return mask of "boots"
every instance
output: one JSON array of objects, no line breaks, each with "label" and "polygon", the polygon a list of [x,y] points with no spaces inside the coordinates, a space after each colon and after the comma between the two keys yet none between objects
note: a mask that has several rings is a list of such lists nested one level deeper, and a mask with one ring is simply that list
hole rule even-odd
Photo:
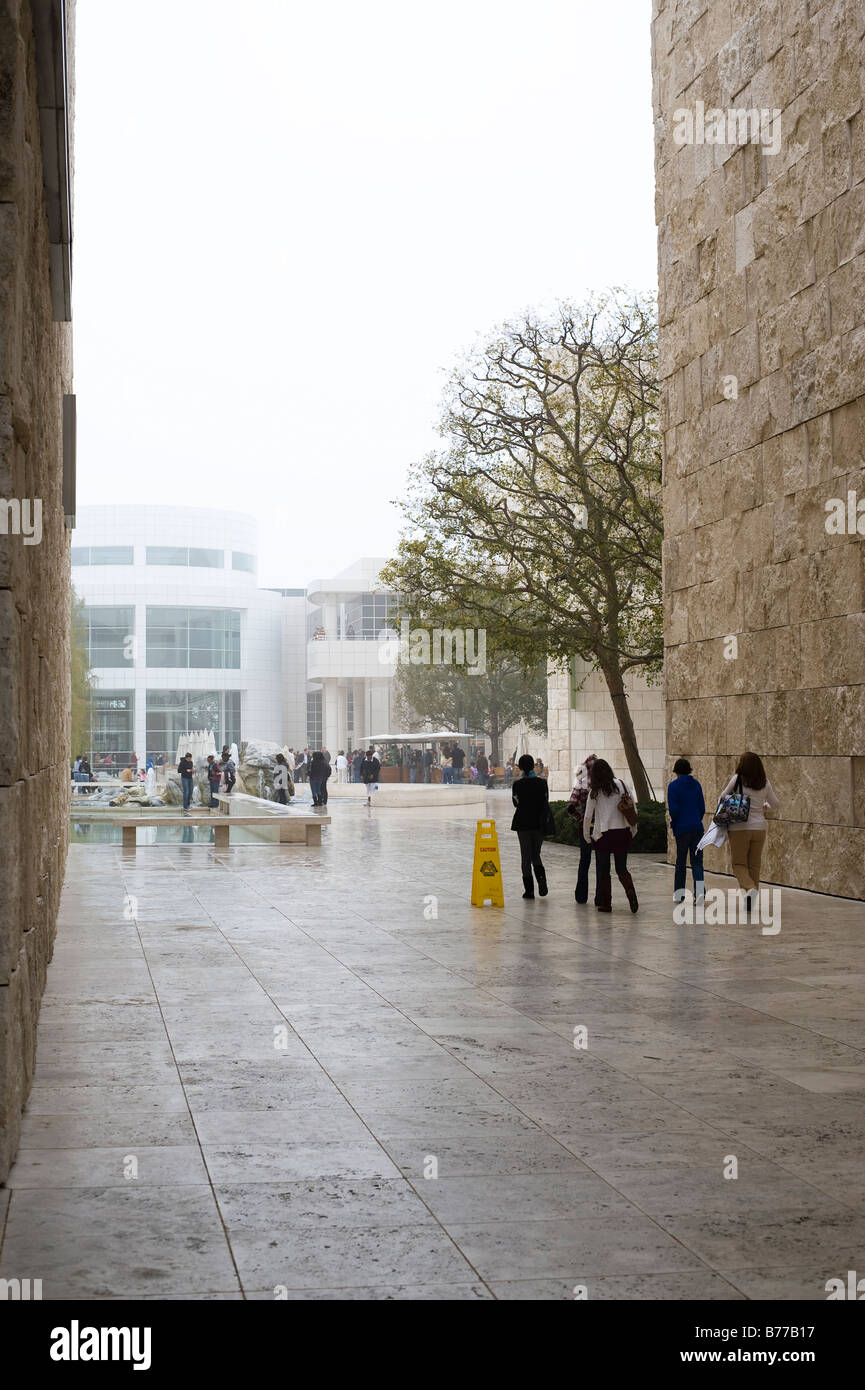
[{"label": "boots", "polygon": [[618,875],[620,881],[626,893],[632,913],[637,913],[639,906],[637,896],[632,877],[629,871]]},{"label": "boots", "polygon": [[548,888],[545,873],[542,871],[537,874],[538,886],[538,892],[540,897],[544,897],[548,895]]},{"label": "boots", "polygon": [[534,883],[531,874],[527,875],[529,876],[523,875],[524,890],[523,897],[525,899],[534,899]]},{"label": "boots", "polygon": [[608,913],[612,911],[612,899],[611,876],[609,874],[602,876],[598,875],[595,905],[599,911]]}]

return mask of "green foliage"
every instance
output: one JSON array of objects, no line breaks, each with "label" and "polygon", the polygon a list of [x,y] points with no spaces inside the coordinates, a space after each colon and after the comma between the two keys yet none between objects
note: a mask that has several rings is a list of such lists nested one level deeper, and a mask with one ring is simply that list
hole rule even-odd
[{"label": "green foliage", "polygon": [[70,757],[74,758],[81,752],[90,753],[91,725],[91,700],[94,681],[89,656],[87,626],[84,614],[85,605],[73,589],[71,600],[70,633]]},{"label": "green foliage", "polygon": [[[484,733],[493,742],[493,764],[501,759],[501,737],[506,729],[524,719],[529,728],[541,733],[546,731],[547,697],[546,671],[543,663],[525,671],[517,659],[498,652],[489,642],[486,649],[486,671],[472,676],[465,666],[450,664],[415,665],[402,659],[396,668],[395,687],[397,707],[404,718],[411,722],[421,721],[421,727],[458,729],[463,719],[470,733]],[[452,615],[440,625],[450,628],[466,626]]]},{"label": "green foliage", "polygon": [[447,447],[428,456],[411,471],[407,498],[400,504],[407,524],[396,553],[383,572],[382,583],[404,595],[411,610],[435,614],[456,608],[528,668],[546,657],[563,666],[577,655],[602,672],[612,701],[635,793],[645,800],[650,795],[623,686],[628,672],[658,673],[663,659],[661,439],[658,418],[657,322],[651,299],[612,292],[578,307],[563,302],[546,318],[532,312],[502,326],[483,349],[472,354],[454,371],[445,396],[441,432]]},{"label": "green foliage", "polygon": [[[664,802],[652,801],[637,803],[638,819],[637,833],[632,842],[630,853],[642,853],[665,854],[667,847],[666,807]],[[566,813],[567,801],[550,801],[556,825],[556,834],[549,838],[555,843],[577,846],[579,842],[577,823]]]}]

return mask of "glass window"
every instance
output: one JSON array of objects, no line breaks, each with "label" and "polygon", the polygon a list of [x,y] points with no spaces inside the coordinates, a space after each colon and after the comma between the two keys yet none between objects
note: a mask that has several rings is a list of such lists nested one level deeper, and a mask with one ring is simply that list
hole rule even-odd
[{"label": "glass window", "polygon": [[312,750],[321,749],[323,741],[322,714],[322,691],[307,692],[307,746]]},{"label": "glass window", "polygon": [[134,550],[132,546],[95,546],[90,548],[90,565],[132,565],[134,561]]},{"label": "glass window", "polygon": [[175,758],[179,739],[192,729],[212,729],[218,750],[225,743],[240,742],[240,691],[147,690],[146,733],[147,754],[165,754],[171,762]]},{"label": "glass window", "polygon": [[232,609],[202,608],[154,608],[147,609],[147,666],[154,667],[213,669],[240,669],[240,611]]},{"label": "glass window", "polygon": [[80,566],[89,565],[90,561],[90,547],[79,547],[73,546],[71,549],[71,564],[74,566]]},{"label": "glass window", "polygon": [[187,566],[189,553],[187,547],[155,546],[147,546],[146,551],[146,564],[152,565]]},{"label": "glass window", "polygon": [[134,691],[93,691],[91,699],[91,742],[90,759],[94,774],[116,775],[123,767],[128,766],[133,749],[134,727]]},{"label": "glass window", "polygon": [[189,548],[189,565],[195,567],[208,567],[219,568],[224,567],[224,552],[219,549],[197,548]]},{"label": "glass window", "polygon": [[91,607],[87,606],[84,611],[88,634],[88,647],[90,664],[95,667],[130,667],[134,660],[134,607]]},{"label": "glass window", "polygon": [[364,594],[357,596],[345,605],[345,636],[347,640],[375,640],[384,629],[394,628],[399,610],[399,601],[397,596],[392,594]]},{"label": "glass window", "polygon": [[232,551],[232,569],[239,570],[255,573],[255,556],[247,553]]}]

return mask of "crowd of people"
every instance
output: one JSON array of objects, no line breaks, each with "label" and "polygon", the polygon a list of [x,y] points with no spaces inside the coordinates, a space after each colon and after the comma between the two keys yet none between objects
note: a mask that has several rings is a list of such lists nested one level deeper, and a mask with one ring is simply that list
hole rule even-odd
[{"label": "crowd of people", "polygon": [[[666,803],[676,847],[674,902],[683,899],[689,859],[694,883],[695,898],[705,894],[703,851],[704,843],[729,841],[731,868],[744,895],[747,914],[752,912],[760,884],[761,861],[767,834],[766,811],[778,810],[780,803],[758,754],[748,751],[741,756],[730,779],[720,793],[709,831],[704,826],[706,807],[703,789],[686,758],[676,759],[673,778],[668,787]],[[638,810],[627,782],[617,777],[608,762],[591,753],[578,768],[566,811],[576,823],[579,857],[574,895],[577,905],[588,903],[592,856],[595,860],[594,906],[602,913],[612,913],[612,867],[633,914],[640,908],[627,858],[638,826]],[[517,761],[521,775],[512,785],[514,812],[511,829],[518,834],[525,899],[534,899],[536,885],[540,898],[548,895],[548,886],[541,853],[544,838],[555,833],[555,823],[550,806],[548,784],[531,755],[526,754]]]}]

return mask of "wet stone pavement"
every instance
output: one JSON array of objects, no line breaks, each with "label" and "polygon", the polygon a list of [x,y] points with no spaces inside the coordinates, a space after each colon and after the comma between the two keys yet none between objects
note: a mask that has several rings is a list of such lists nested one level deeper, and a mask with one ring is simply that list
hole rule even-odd
[{"label": "wet stone pavement", "polygon": [[826,1299],[825,1281],[865,1267],[865,985],[863,905],[784,889],[782,931],[770,937],[749,926],[675,926],[670,869],[645,856],[632,861],[642,910],[633,918],[616,881],[611,917],[574,904],[575,851],[548,846],[549,898],[524,903],[506,795],[493,794],[506,884],[506,908],[469,906],[475,816],[434,810],[401,812],[333,802],[321,849],[295,845],[152,845],[125,856],[118,845],[72,845],[55,955],[41,1015],[37,1069],[17,1162],[0,1199],[0,1278],[42,1278],[44,1299],[571,1299],[582,1285],[590,1299]]}]

